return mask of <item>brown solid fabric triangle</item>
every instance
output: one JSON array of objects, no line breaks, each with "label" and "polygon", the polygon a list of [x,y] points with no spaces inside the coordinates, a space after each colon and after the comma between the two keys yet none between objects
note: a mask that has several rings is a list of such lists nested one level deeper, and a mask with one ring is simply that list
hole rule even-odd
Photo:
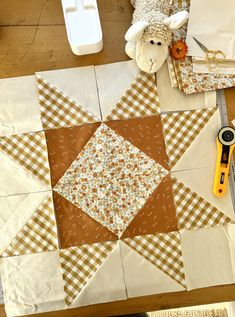
[{"label": "brown solid fabric triangle", "polygon": [[64,284],[65,282],[64,288],[66,296],[65,301],[69,307],[76,298],[87,283],[99,268],[111,252],[115,245],[115,242],[106,242],[101,244],[84,245],[80,247],[76,247],[65,249],[60,251],[60,260],[63,273]]},{"label": "brown solid fabric triangle", "polygon": [[60,195],[56,192],[53,192],[54,203],[60,240],[61,248],[66,248],[88,244],[99,243],[107,241],[113,241],[117,240],[117,236],[111,232],[106,228],[100,224],[90,217],[80,209]]},{"label": "brown solid fabric triangle", "polygon": [[67,96],[61,91],[52,85],[40,76],[36,76],[40,107],[41,111],[41,117],[44,130],[65,127],[70,127],[87,123],[91,123],[97,121],[99,121],[91,115],[91,114],[84,110],[82,106],[75,101],[71,99]]},{"label": "brown solid fabric triangle", "polygon": [[128,89],[125,94],[107,117],[106,117],[105,121],[127,119],[141,117],[146,117],[155,115],[160,114],[160,108],[159,101],[156,84],[155,74],[148,74],[144,72],[140,72],[140,73],[135,80]]},{"label": "brown solid fabric triangle", "polygon": [[190,145],[195,139],[216,111],[216,107],[211,109],[205,109],[201,110],[172,113],[164,115],[162,115],[163,131],[165,140],[167,155],[168,153],[170,167],[173,168],[176,163],[182,156]]},{"label": "brown solid fabric triangle", "polygon": [[45,131],[47,143],[49,160],[51,172],[51,180],[53,188],[58,182],[86,144],[93,135],[100,125],[100,123],[94,123],[92,124],[88,124],[75,127],[50,130]]},{"label": "brown solid fabric triangle", "polygon": [[4,152],[8,156],[19,164],[27,171],[43,183],[50,186],[50,174],[45,136],[44,132],[38,132],[34,133],[30,133],[5,137],[0,138],[0,151]]},{"label": "brown solid fabric triangle", "polygon": [[129,224],[161,181],[168,173],[168,171],[120,136],[107,126],[104,123],[96,132],[94,137],[87,144],[54,188],[54,190],[80,208],[90,216],[114,233],[120,237]]},{"label": "brown solid fabric triangle", "polygon": [[223,226],[227,224],[233,224],[234,222],[233,220],[226,216],[220,211],[204,199],[191,190],[182,183],[173,178],[173,190],[179,228],[188,230],[218,226]]},{"label": "brown solid fabric triangle", "polygon": [[169,175],[164,178],[160,184],[147,201],[143,207],[138,213],[134,219],[130,224],[122,236],[122,239],[134,237],[134,236],[151,234],[172,232],[178,230],[177,219],[172,190],[172,185],[171,176]]},{"label": "brown solid fabric triangle", "polygon": [[113,130],[142,151],[148,156],[153,159],[164,167],[168,169],[168,159],[165,146],[162,128],[161,118],[158,114],[158,116],[154,116],[145,118],[137,118],[126,120],[111,121],[106,123]]},{"label": "brown solid fabric triangle", "polygon": [[127,245],[138,253],[171,278],[184,287],[186,287],[185,275],[184,273],[182,253],[181,248],[180,237],[178,232],[173,232],[166,234],[162,234],[141,236],[137,236],[131,239],[125,239],[124,241]]},{"label": "brown solid fabric triangle", "polygon": [[8,257],[28,254],[32,254],[57,250],[58,248],[57,230],[55,217],[53,209],[53,203],[50,195],[37,210],[25,225],[1,256],[4,257]]}]

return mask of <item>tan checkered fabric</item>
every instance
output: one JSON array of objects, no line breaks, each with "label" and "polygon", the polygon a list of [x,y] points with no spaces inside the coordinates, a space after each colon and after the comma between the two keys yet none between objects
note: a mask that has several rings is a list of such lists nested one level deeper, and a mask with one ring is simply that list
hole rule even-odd
[{"label": "tan checkered fabric", "polygon": [[41,111],[41,117],[44,130],[65,127],[70,127],[84,124],[85,123],[91,123],[99,120],[83,109],[83,107],[75,101],[71,99],[62,92],[55,87],[54,87],[40,76],[38,74],[37,79],[37,86],[39,95],[39,99]]},{"label": "tan checkered fabric", "polygon": [[173,59],[173,64],[175,75],[179,89],[180,90],[182,91],[183,89],[183,84],[181,75],[181,71],[179,66],[179,62],[174,60]]},{"label": "tan checkered fabric", "polygon": [[182,183],[177,181],[175,178],[172,178],[173,184],[173,192],[176,209],[178,221],[179,228],[189,230],[203,228],[218,226],[222,226],[231,223],[235,222],[220,211],[194,192],[193,192]]},{"label": "tan checkered fabric", "polygon": [[125,94],[105,120],[107,121],[112,120],[127,119],[131,118],[144,117],[156,115],[160,113],[159,97],[158,96],[154,74],[149,74],[142,72],[140,72],[136,79],[128,89]]},{"label": "tan checkered fabric", "polygon": [[178,88],[178,83],[176,75],[174,66],[171,56],[169,56],[167,60],[167,62],[169,74],[171,85],[174,88]]},{"label": "tan checkered fabric", "polygon": [[2,255],[2,257],[8,257],[21,255],[38,253],[52,251],[57,250],[58,248],[57,230],[55,217],[53,209],[53,203],[50,195],[44,202],[36,211],[26,224],[7,248]]},{"label": "tan checkered fabric", "polygon": [[166,148],[169,159],[170,168],[174,168],[173,167],[182,156],[190,145],[201,131],[216,111],[216,107],[212,109],[207,109],[192,111],[181,112],[173,113],[162,115],[163,131],[165,139]]},{"label": "tan checkered fabric", "polygon": [[30,133],[5,137],[0,138],[0,150],[10,157],[39,180],[50,187],[50,174],[45,136],[44,132],[37,132],[35,133]]},{"label": "tan checkered fabric", "polygon": [[116,242],[106,242],[101,244],[84,245],[80,247],[74,247],[66,249],[60,251],[60,257],[61,265],[63,273],[64,284],[64,288],[66,295],[65,301],[67,305],[71,305],[80,292],[108,256],[114,247]]},{"label": "tan checkered fabric", "polygon": [[184,287],[186,284],[183,266],[182,252],[181,251],[180,237],[178,232],[170,232],[172,233],[152,235],[138,236],[133,238],[129,238],[124,240],[125,243],[142,256],[178,283]]}]

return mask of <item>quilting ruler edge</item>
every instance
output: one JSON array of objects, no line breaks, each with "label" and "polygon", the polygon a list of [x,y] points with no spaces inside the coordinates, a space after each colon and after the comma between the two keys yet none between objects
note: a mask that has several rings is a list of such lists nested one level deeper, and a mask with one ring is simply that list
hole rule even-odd
[{"label": "quilting ruler edge", "polygon": [[[223,88],[222,90],[217,90],[217,104],[219,108],[221,117],[221,122],[223,127],[224,126],[229,125],[229,121],[228,117],[226,100]],[[230,172],[229,183],[234,211],[235,213],[235,168],[234,161],[233,157],[231,161]]]}]

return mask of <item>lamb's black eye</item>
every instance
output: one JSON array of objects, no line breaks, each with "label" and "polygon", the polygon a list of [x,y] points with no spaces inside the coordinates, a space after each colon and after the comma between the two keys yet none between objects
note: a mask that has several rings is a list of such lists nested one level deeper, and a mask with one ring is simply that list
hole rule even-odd
[{"label": "lamb's black eye", "polygon": [[162,43],[160,42],[158,42],[157,45],[161,46]]},{"label": "lamb's black eye", "polygon": [[149,42],[152,44],[154,44],[154,41],[152,40]]}]

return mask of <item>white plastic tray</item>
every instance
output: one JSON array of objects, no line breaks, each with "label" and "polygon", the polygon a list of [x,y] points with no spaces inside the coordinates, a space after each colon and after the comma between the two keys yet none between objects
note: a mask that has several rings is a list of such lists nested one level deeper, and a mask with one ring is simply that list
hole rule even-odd
[{"label": "white plastic tray", "polygon": [[61,0],[62,2],[63,10],[65,21],[68,39],[69,43],[74,54],[79,55],[84,55],[89,54],[96,53],[102,50],[103,46],[103,38],[98,9],[97,2],[96,0]]}]

